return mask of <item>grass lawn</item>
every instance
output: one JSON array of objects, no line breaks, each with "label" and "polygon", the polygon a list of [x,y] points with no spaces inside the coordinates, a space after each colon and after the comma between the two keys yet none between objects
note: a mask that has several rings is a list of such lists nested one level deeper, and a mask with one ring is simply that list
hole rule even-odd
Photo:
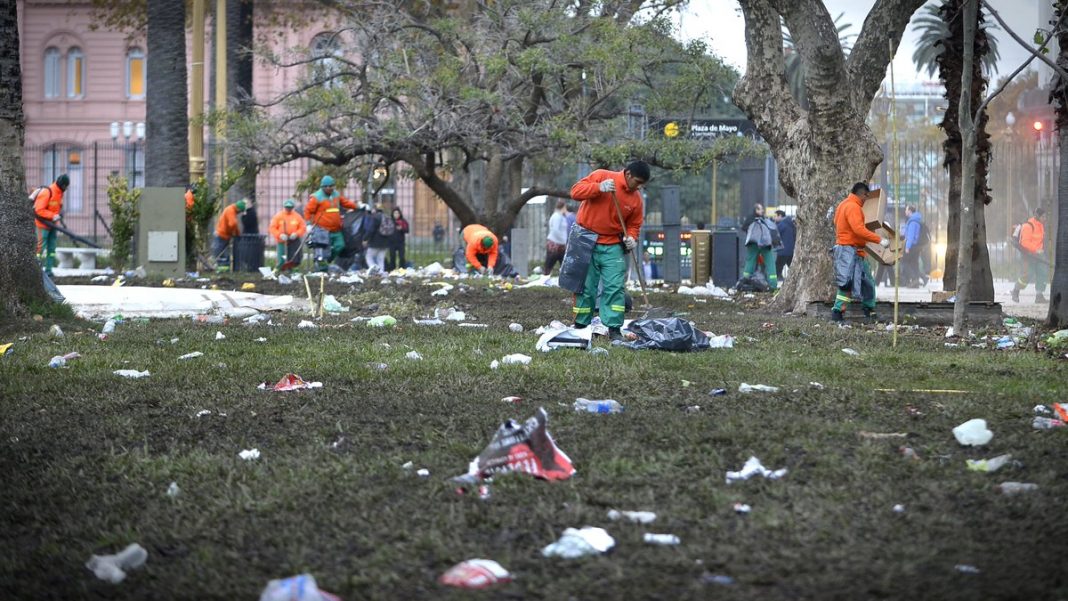
[{"label": "grass lawn", "polygon": [[[275,326],[201,326],[184,319],[122,324],[106,342],[95,337],[100,325],[66,320],[63,341],[47,337],[48,322],[4,325],[0,344],[26,336],[0,364],[0,599],[255,599],[268,580],[306,572],[344,599],[847,599],[1062,599],[1068,597],[1068,429],[1036,432],[1030,424],[1034,405],[1068,401],[1068,363],[1034,350],[947,348],[939,330],[904,331],[895,350],[882,325],[839,329],[821,321],[768,314],[759,299],[733,303],[657,295],[653,303],[687,313],[701,328],[738,337],[734,349],[682,354],[612,348],[606,357],[574,351],[537,354],[531,330],[554,319],[569,319],[569,297],[558,289],[502,290],[476,285],[436,299],[428,286],[328,285],[354,312],[326,318],[318,330],[297,330],[301,315],[273,315]],[[551,483],[519,475],[496,477],[489,500],[458,495],[447,479],[463,472],[505,418],[529,418],[540,405],[549,412],[549,431],[578,470],[570,481]],[[449,566],[475,556],[498,560],[516,580],[479,593],[444,588],[435,581]],[[604,526],[617,541],[610,554],[579,560],[544,559],[539,552],[569,527]],[[92,553],[113,553],[133,541],[149,550],[148,563],[117,586],[97,580],[83,565]],[[739,469],[750,455],[790,472],[781,480],[725,484],[725,471]],[[420,327],[410,319],[451,304],[490,328]],[[951,428],[973,417],[986,418],[995,436],[986,448],[963,448],[954,439]],[[325,384],[321,390],[287,393],[260,392],[255,386],[291,371]],[[617,399],[627,408],[619,415],[576,414],[569,406],[578,397]],[[964,460],[1007,453],[1018,462],[992,474],[969,472]],[[605,513],[610,509],[656,511],[651,526],[610,522]],[[395,329],[371,329],[348,319],[387,312],[400,319]],[[489,370],[490,361],[516,351],[535,356],[532,365]],[[994,490],[1001,481],[1037,482],[1038,492],[1009,497]],[[643,532],[676,533],[682,545],[663,548],[642,543]],[[83,354],[66,369],[48,369],[49,357],[71,351]],[[776,394],[739,394],[742,381],[780,386]],[[909,433],[906,439],[868,440],[859,431]],[[129,380],[111,374],[121,368],[151,371],[147,379]],[[956,389],[966,393],[883,392],[875,389]],[[258,461],[242,461],[237,453],[254,447],[263,454]],[[733,585],[705,583],[708,574],[730,575]],[[431,472],[426,479],[400,467],[408,461]],[[900,445],[913,447],[922,460],[902,458]],[[753,505],[748,516],[733,512],[736,501]],[[164,493],[173,480],[183,491],[174,499]],[[528,330],[518,335],[507,330],[513,320]],[[182,362],[177,356],[194,351],[205,356]],[[960,573],[957,564],[976,566],[978,574]],[[501,402],[510,394],[524,398],[517,406]],[[423,362],[404,358],[411,349],[423,354]],[[712,388],[728,388],[726,396],[708,396]]]}]

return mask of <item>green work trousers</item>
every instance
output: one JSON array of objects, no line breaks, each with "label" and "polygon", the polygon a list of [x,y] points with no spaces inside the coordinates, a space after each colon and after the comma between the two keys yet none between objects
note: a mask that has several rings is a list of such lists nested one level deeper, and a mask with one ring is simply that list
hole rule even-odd
[{"label": "green work trousers", "polygon": [[52,276],[52,271],[55,264],[57,234],[56,230],[51,228],[38,228],[38,243],[39,255],[45,267],[45,271]]},{"label": "green work trousers", "polygon": [[[340,231],[335,232],[329,232],[330,248],[330,252],[329,259],[325,262],[319,261],[318,266],[320,271],[325,271],[328,264],[333,262],[345,248],[344,234]],[[316,255],[319,256],[317,251]]]},{"label": "green work trousers", "polygon": [[610,328],[621,328],[624,321],[625,306],[624,289],[627,267],[625,250],[621,244],[597,244],[594,249],[582,294],[576,296],[573,311],[575,315],[575,323],[579,325],[589,325],[592,320],[592,311],[597,302],[599,285],[603,284],[600,300],[599,315],[603,324]]},{"label": "green work trousers", "polygon": [[770,288],[774,292],[777,288],[776,257],[775,250],[771,247],[760,247],[755,244],[746,245],[746,260],[743,273],[743,277],[748,277],[752,275],[756,268],[758,256],[763,257],[764,272]]},{"label": "green work trousers", "polygon": [[1022,258],[1025,264],[1022,267],[1015,287],[1018,290],[1024,290],[1029,283],[1034,283],[1037,294],[1043,294],[1047,285],[1048,277],[1048,266],[1037,256],[1024,254]]},{"label": "green work trousers", "polygon": [[[873,311],[876,307],[875,284],[872,274],[870,264],[868,260],[862,260],[863,276],[861,287],[861,306],[869,311]],[[852,282],[850,284],[837,290],[833,309],[840,312],[844,313],[851,301],[852,287]]]}]

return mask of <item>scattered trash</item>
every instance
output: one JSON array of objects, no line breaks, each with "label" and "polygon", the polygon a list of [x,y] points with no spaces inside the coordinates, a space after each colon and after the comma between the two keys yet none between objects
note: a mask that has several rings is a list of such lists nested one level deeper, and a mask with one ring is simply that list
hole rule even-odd
[{"label": "scattered trash", "polygon": [[267,339],[263,337],[262,337],[255,339],[254,342],[261,343],[266,343],[267,341]]},{"label": "scattered trash", "polygon": [[61,368],[66,367],[67,362],[82,357],[78,352],[72,352],[64,355],[52,357],[49,363],[49,368]]},{"label": "scattered trash", "polygon": [[1013,495],[1026,492],[1032,492],[1038,490],[1038,485],[1033,483],[1009,482],[1004,482],[996,486],[996,488],[1001,494],[1008,495]]},{"label": "scattered trash", "polygon": [[129,545],[119,553],[112,555],[92,555],[85,565],[90,570],[100,579],[115,584],[122,582],[126,576],[126,571],[138,568],[144,565],[148,557],[147,551],[137,543]]},{"label": "scattered trash", "polygon": [[725,291],[723,289],[713,285],[691,287],[683,286],[678,287],[677,293],[681,295],[698,296],[711,296],[716,298],[729,299],[730,295]]},{"label": "scattered trash", "polygon": [[980,574],[980,569],[972,565],[962,564],[958,564],[954,566],[955,571],[965,574]]},{"label": "scattered trash", "polygon": [[764,477],[771,480],[776,480],[781,478],[788,473],[787,467],[772,471],[763,466],[759,459],[751,455],[740,471],[726,471],[726,483],[730,484],[737,481],[747,480],[756,475]]},{"label": "scattered trash", "polygon": [[262,266],[257,269],[263,278],[263,279],[268,281],[277,279],[273,271],[270,267]]},{"label": "scattered trash", "polygon": [[141,371],[126,369],[121,370],[115,370],[113,373],[116,375],[127,378],[141,378],[150,376],[149,370]]},{"label": "scattered trash", "polygon": [[904,513],[905,511],[905,506],[901,504],[896,504],[892,507],[892,511],[895,513]]},{"label": "scattered trash", "polygon": [[605,553],[615,545],[614,539],[602,528],[586,526],[581,529],[567,528],[557,541],[543,548],[542,553],[544,557],[559,557],[568,559]]},{"label": "scattered trash", "polygon": [[49,330],[49,337],[59,339],[64,338],[65,334],[58,324],[53,324]]},{"label": "scattered trash", "polygon": [[511,323],[509,326],[509,330],[516,333],[520,333],[523,332],[523,327],[521,324],[517,323]]},{"label": "scattered trash", "polygon": [[1004,454],[991,459],[965,460],[969,470],[974,471],[988,473],[995,472],[1009,462],[1012,458],[1012,454]]},{"label": "scattered trash", "polygon": [[1046,338],[1045,343],[1050,349],[1058,349],[1064,347],[1068,347],[1068,329],[1063,329],[1054,333],[1050,336]]},{"label": "scattered trash", "polygon": [[350,308],[342,305],[336,298],[334,295],[326,295],[323,299],[323,308],[326,312],[335,313],[348,312]]},{"label": "scattered trash", "polygon": [[435,276],[439,275],[445,271],[443,267],[438,261],[426,266],[420,270],[422,276]]},{"label": "scattered trash", "polygon": [[198,418],[209,415],[213,412],[209,410],[204,409],[197,412],[194,417]]},{"label": "scattered trash", "polygon": [[0,356],[4,356],[10,352],[14,345],[14,343],[6,343],[4,344],[0,344]]},{"label": "scattered trash", "polygon": [[364,283],[364,279],[357,274],[347,274],[349,275],[342,276],[338,278],[338,282],[344,284],[360,284]]},{"label": "scattered trash", "polygon": [[652,349],[682,352],[697,350],[702,350],[710,348],[709,338],[704,332],[697,329],[690,322],[677,317],[635,320],[627,328],[637,339],[623,344],[629,348],[638,350],[647,349]]},{"label": "scattered trash", "polygon": [[[562,348],[572,348],[587,349],[591,347],[592,333],[592,328],[574,329],[554,321],[548,329],[538,328],[541,335],[536,344],[536,351],[547,352]],[[558,324],[560,327],[552,327]]]},{"label": "scattered trash", "polygon": [[534,415],[523,424],[509,419],[498,428],[488,446],[469,464],[467,473],[453,479],[460,484],[476,483],[484,478],[495,474],[513,472],[526,473],[545,480],[565,480],[571,477],[575,471],[570,459],[555,443],[546,427],[548,416],[543,408],[539,408]]},{"label": "scattered trash", "polygon": [[244,291],[254,291],[256,288],[254,283],[250,282],[246,282],[241,286],[241,290]]},{"label": "scattered trash", "polygon": [[416,325],[427,326],[436,326],[445,325],[443,321],[437,318],[431,318],[429,319],[417,319],[413,320]]},{"label": "scattered trash", "polygon": [[277,279],[278,283],[281,285],[288,285],[292,284],[293,280],[289,277],[284,274],[280,274]]},{"label": "scattered trash", "polygon": [[501,360],[501,365],[529,365],[532,361],[532,357],[521,354],[511,354],[503,357]]},{"label": "scattered trash", "polygon": [[1033,419],[1032,428],[1040,430],[1048,430],[1066,426],[1066,422],[1059,419],[1039,416],[1037,416]]},{"label": "scattered trash", "polygon": [[166,494],[169,497],[174,498],[180,495],[181,491],[177,483],[172,481],[167,489]]},{"label": "scattered trash", "polygon": [[709,391],[709,396],[725,396],[728,391],[724,388],[716,388]]},{"label": "scattered trash", "polygon": [[607,515],[608,519],[614,521],[626,520],[633,523],[648,524],[656,520],[657,516],[655,513],[646,511],[630,511],[608,510]]},{"label": "scattered trash", "polygon": [[1052,407],[1062,421],[1068,421],[1068,405],[1061,403],[1053,403]]},{"label": "scattered trash", "polygon": [[843,348],[842,351],[843,352],[848,355],[853,356],[860,356],[859,352],[851,348]]},{"label": "scattered trash", "polygon": [[298,329],[317,329],[319,326],[311,321],[303,320],[298,323]]},{"label": "scattered trash", "polygon": [[215,340],[218,341],[223,340],[227,337],[220,331],[217,331],[215,336]]},{"label": "scattered trash", "polygon": [[758,384],[752,385],[742,382],[737,390],[741,393],[764,392],[774,393],[779,391],[779,387]]},{"label": "scattered trash", "polygon": [[752,511],[752,507],[748,504],[742,503],[734,503],[733,508],[734,512],[740,514],[747,514]]},{"label": "scattered trash", "polygon": [[900,446],[898,451],[904,458],[918,461],[922,459],[918,454],[913,448],[905,446]]},{"label": "scattered trash", "polygon": [[261,455],[257,448],[252,448],[254,449],[244,450],[239,453],[239,457],[244,460],[249,461],[259,459]]},{"label": "scattered trash", "polygon": [[320,382],[311,382],[305,381],[298,375],[290,373],[273,385],[268,382],[261,383],[258,387],[260,390],[289,391],[322,388],[323,384]]},{"label": "scattered trash", "polygon": [[678,536],[671,534],[663,534],[645,533],[643,539],[646,544],[665,546],[672,546],[679,545],[681,542]]},{"label": "scattered trash", "polygon": [[818,390],[822,390],[825,389],[824,385],[818,382],[812,381],[814,382],[809,382],[809,384],[810,388]]},{"label": "scattered trash", "polygon": [[987,422],[983,419],[972,419],[954,428],[952,431],[955,437],[960,444],[966,446],[979,446],[987,444],[993,438],[993,433],[987,427]]},{"label": "scattered trash", "polygon": [[428,469],[424,468],[422,468],[418,470],[417,469],[416,473],[419,477],[423,477],[424,478],[429,477],[430,473]]},{"label": "scattered trash", "polygon": [[996,340],[995,348],[1000,350],[1012,348],[1016,346],[1016,341],[1010,336],[1004,336]]},{"label": "scattered trash", "polygon": [[452,310],[446,315],[445,320],[448,321],[466,321],[466,314],[462,311]]},{"label": "scattered trash", "polygon": [[601,414],[620,413],[624,412],[624,407],[618,402],[612,399],[602,400],[591,400],[583,398],[577,398],[573,405],[575,411]]},{"label": "scattered trash", "polygon": [[490,365],[490,369],[495,370],[499,369],[500,363],[497,359],[491,361]]},{"label": "scattered trash", "polygon": [[415,350],[409,352],[405,355],[407,359],[415,361],[419,361],[423,360],[423,356]]},{"label": "scattered trash", "polygon": [[459,327],[474,328],[488,328],[488,324],[474,323],[459,323],[458,325]]},{"label": "scattered trash", "polygon": [[606,356],[610,354],[607,348],[601,347],[592,347],[589,352],[591,356]]},{"label": "scattered trash", "polygon": [[496,561],[484,559],[470,559],[454,566],[439,577],[438,582],[443,585],[469,589],[482,589],[500,583],[512,581],[511,574]]},{"label": "scattered trash", "polygon": [[518,396],[509,396],[501,399],[502,402],[507,403],[513,404],[517,404],[521,402],[522,398]]},{"label": "scattered trash", "polygon": [[735,579],[726,575],[706,573],[702,575],[701,580],[704,584],[713,584],[725,586],[731,586],[735,584]]},{"label": "scattered trash", "polygon": [[396,325],[397,321],[395,318],[389,315],[382,315],[380,316],[376,316],[367,321],[368,327],[391,327]]},{"label": "scattered trash", "polygon": [[182,355],[177,359],[181,360],[187,360],[203,356],[202,352],[197,351]]},{"label": "scattered trash", "polygon": [[732,349],[735,341],[734,337],[729,335],[714,335],[708,334],[709,342],[709,349]]},{"label": "scattered trash", "polygon": [[863,431],[858,431],[858,435],[860,438],[874,440],[880,440],[902,438],[907,438],[909,433],[899,432],[886,433]]},{"label": "scattered trash", "polygon": [[246,318],[242,321],[247,325],[255,325],[264,322],[269,321],[269,317],[263,313],[257,313]]},{"label": "scattered trash", "polygon": [[192,317],[192,321],[203,324],[219,325],[226,323],[226,318],[221,315],[197,315]]},{"label": "scattered trash", "polygon": [[285,579],[271,580],[261,594],[259,601],[341,601],[339,597],[331,593],[319,589],[313,576],[309,574],[303,574]]},{"label": "scattered trash", "polygon": [[955,331],[953,327],[952,326],[948,328],[945,334],[946,339],[947,338],[951,338],[955,336]]}]

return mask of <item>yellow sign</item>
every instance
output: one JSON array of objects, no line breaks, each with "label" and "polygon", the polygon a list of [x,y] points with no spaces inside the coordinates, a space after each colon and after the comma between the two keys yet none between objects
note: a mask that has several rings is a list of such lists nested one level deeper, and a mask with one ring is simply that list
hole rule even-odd
[{"label": "yellow sign", "polygon": [[679,134],[679,127],[677,123],[673,122],[670,122],[664,126],[664,133],[666,137],[671,138],[677,137]]}]

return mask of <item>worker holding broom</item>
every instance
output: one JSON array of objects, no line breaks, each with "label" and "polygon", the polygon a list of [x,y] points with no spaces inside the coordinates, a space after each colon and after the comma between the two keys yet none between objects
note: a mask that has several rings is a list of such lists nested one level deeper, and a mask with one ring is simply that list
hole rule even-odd
[{"label": "worker holding broom", "polygon": [[300,248],[306,232],[306,225],[303,216],[295,211],[296,201],[291,198],[284,200],[283,210],[274,215],[271,221],[269,230],[271,234],[277,241],[277,262],[279,270],[287,264],[298,264],[300,260]]},{"label": "worker holding broom", "polygon": [[[638,190],[650,179],[650,166],[641,160],[629,163],[623,171],[596,170],[576,183],[570,190],[571,197],[581,203],[571,239],[582,238],[585,232],[591,233],[590,238],[595,238],[581,292],[576,291],[574,307],[575,327],[580,329],[589,326],[592,320],[592,312],[597,302],[599,285],[603,286],[600,298],[599,315],[604,325],[608,327],[610,340],[621,340],[625,309],[624,287],[628,265],[626,254],[635,249],[643,219],[643,200]],[[570,262],[565,257],[565,265]]]},{"label": "worker holding broom", "polygon": [[37,249],[45,268],[45,272],[51,277],[55,263],[57,231],[52,227],[52,222],[59,221],[63,206],[63,196],[70,183],[69,176],[65,173],[58,176],[51,185],[36,190],[30,197],[34,202],[35,220],[38,232]]}]

